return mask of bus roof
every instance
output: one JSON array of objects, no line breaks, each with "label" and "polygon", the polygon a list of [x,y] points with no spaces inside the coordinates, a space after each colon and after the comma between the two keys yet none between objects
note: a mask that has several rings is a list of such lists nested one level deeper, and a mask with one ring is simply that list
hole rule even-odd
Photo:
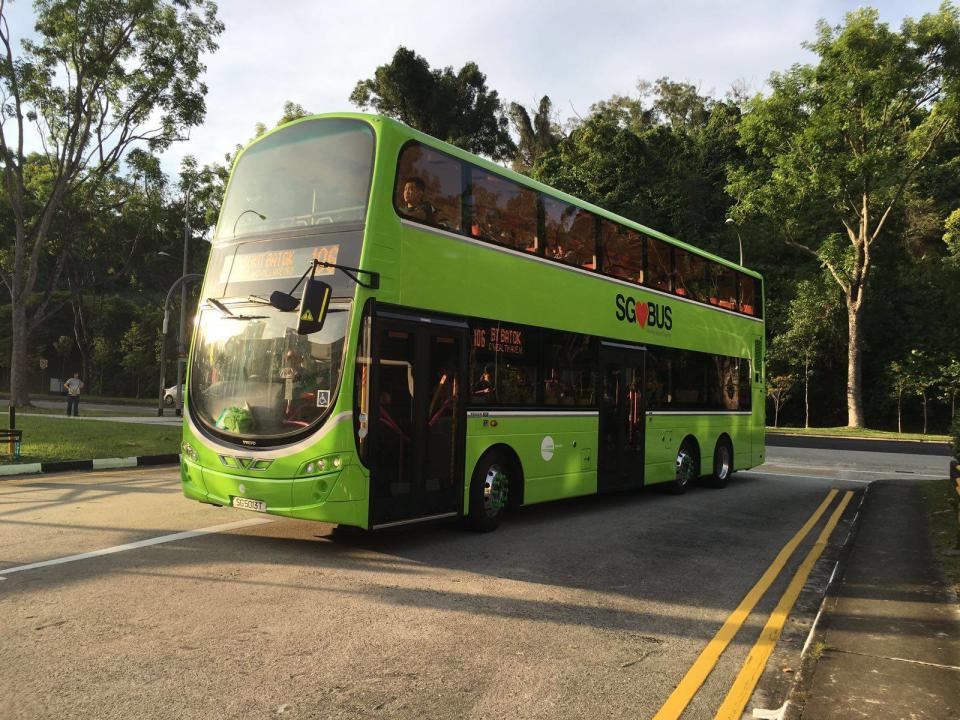
[{"label": "bus roof", "polygon": [[757,272],[625,217],[616,214],[500,165],[415,129],[400,121],[383,115],[354,112],[332,112],[305,116],[279,126],[248,143],[238,154],[235,164],[247,149],[266,137],[289,126],[302,122],[327,118],[338,118],[355,119],[367,122],[374,126],[381,125],[393,132],[437,149],[457,158],[475,164],[489,171],[566,202],[580,207],[607,219],[627,226],[631,228],[762,280],[762,276]]}]

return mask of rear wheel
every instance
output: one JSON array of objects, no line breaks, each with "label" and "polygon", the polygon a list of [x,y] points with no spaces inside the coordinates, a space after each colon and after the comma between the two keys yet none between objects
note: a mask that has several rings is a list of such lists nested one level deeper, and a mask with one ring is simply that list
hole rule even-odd
[{"label": "rear wheel", "polygon": [[709,486],[715,488],[722,488],[726,486],[732,472],[732,449],[727,438],[720,438],[717,443],[714,451],[713,464],[713,472],[708,481]]},{"label": "rear wheel", "polygon": [[512,469],[510,464],[502,453],[494,451],[486,454],[476,466],[471,480],[469,522],[471,528],[480,532],[489,532],[497,528],[501,522],[508,499]]},{"label": "rear wheel", "polygon": [[696,446],[687,438],[681,445],[676,458],[676,473],[675,478],[668,486],[669,491],[674,494],[683,494],[689,486],[693,482],[699,477],[699,470],[700,462]]}]

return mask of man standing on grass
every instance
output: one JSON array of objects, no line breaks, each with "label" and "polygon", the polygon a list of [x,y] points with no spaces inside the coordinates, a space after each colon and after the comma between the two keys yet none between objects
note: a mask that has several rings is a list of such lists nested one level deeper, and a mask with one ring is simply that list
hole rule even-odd
[{"label": "man standing on grass", "polygon": [[84,383],[79,379],[79,373],[75,372],[72,378],[68,379],[64,384],[67,394],[67,416],[79,416],[78,409],[81,389],[84,387]]}]

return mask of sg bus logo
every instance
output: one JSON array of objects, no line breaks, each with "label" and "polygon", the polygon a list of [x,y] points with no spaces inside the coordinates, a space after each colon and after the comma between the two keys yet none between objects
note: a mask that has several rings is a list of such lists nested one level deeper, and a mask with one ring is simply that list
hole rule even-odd
[{"label": "sg bus logo", "polygon": [[667,330],[672,330],[672,309],[669,305],[650,302],[645,303],[636,301],[633,297],[626,297],[620,293],[616,297],[616,320],[637,324],[641,328],[649,327]]}]

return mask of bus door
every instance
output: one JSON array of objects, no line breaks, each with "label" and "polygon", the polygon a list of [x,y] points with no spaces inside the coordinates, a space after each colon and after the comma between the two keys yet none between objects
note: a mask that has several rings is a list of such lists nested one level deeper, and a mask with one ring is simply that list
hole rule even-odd
[{"label": "bus door", "polygon": [[600,343],[600,402],[598,452],[598,491],[603,492],[641,486],[644,481],[644,452],[645,418],[644,396],[645,380],[645,349],[641,347],[608,343]]},{"label": "bus door", "polygon": [[466,325],[425,318],[409,318],[382,313],[375,327],[375,370],[372,385],[372,410],[370,458],[371,475],[370,526],[374,527],[458,515],[462,502],[465,426],[463,389],[466,365]]}]

